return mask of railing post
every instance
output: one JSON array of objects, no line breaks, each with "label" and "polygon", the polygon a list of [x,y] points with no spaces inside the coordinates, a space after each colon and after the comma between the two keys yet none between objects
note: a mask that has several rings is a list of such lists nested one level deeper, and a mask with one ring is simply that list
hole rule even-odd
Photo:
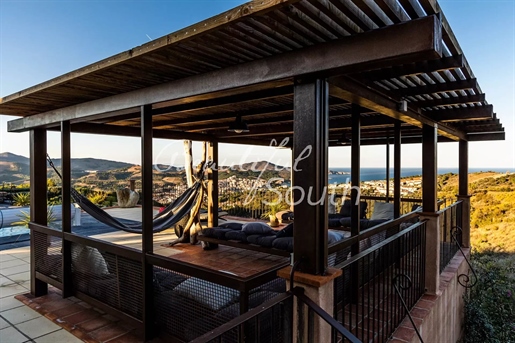
[{"label": "railing post", "polygon": [[218,226],[218,211],[219,205],[218,200],[219,200],[218,177],[218,142],[209,142],[208,145],[207,160],[211,163],[208,169],[208,227],[214,227]]},{"label": "railing post", "polygon": [[[306,296],[328,313],[333,313],[334,309],[334,280],[343,274],[340,269],[328,268],[325,275],[315,275],[299,272],[295,272],[293,278],[293,287],[302,287]],[[292,342],[303,342],[324,343],[331,342],[331,335],[332,331],[330,325],[326,323],[323,319],[317,316],[314,322],[313,332],[312,330],[314,340],[308,340],[308,310],[300,311],[302,318],[299,317],[299,305],[304,306],[295,296],[293,307],[293,333]],[[287,280],[287,290],[290,290],[290,279],[291,267],[286,267],[278,271],[278,276]]]}]

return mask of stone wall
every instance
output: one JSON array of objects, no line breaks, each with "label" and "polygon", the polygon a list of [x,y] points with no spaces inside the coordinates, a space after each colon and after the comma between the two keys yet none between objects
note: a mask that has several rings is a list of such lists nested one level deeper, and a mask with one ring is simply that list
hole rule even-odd
[{"label": "stone wall", "polygon": [[[440,276],[440,288],[437,295],[425,295],[420,299],[412,310],[411,314],[425,343],[454,343],[458,341],[462,334],[462,327],[464,320],[464,301],[463,296],[465,292],[465,288],[458,283],[458,276],[461,274],[468,274],[469,268],[464,258],[459,250]],[[398,329],[394,332],[393,337],[390,342],[400,343],[401,342],[420,342],[408,317],[407,316]],[[470,249],[464,249],[468,259],[470,256]]]}]

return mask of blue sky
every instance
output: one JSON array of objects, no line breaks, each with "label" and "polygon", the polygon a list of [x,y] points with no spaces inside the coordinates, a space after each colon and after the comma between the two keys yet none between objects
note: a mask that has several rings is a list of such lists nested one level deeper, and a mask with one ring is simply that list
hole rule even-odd
[{"label": "blue sky", "polygon": [[[141,44],[179,29],[241,4],[244,1],[87,1],[18,1],[0,0],[0,96],[5,96]],[[490,168],[508,167],[515,168],[515,49],[515,0],[493,1],[455,1],[439,1],[489,102],[493,105],[506,130],[507,141],[470,143],[470,166]],[[107,137],[73,134],[72,139],[72,157],[96,157],[138,163],[140,142],[137,138]],[[245,162],[272,158],[276,163],[289,164],[289,151],[269,148],[253,148],[222,145],[220,151],[220,159],[228,164],[241,162],[242,156]],[[10,134],[6,132],[6,122],[14,117],[0,116],[0,152],[7,151],[28,156],[28,134]],[[175,165],[182,164],[182,143],[156,140],[154,156],[161,162],[168,163],[176,154]],[[362,151],[362,167],[384,167],[384,147],[364,147]],[[457,167],[457,143],[439,144],[439,167]],[[403,167],[417,167],[421,165],[421,145],[403,146]],[[350,148],[331,148],[330,153],[330,166],[350,167]],[[59,134],[49,134],[48,149],[51,156],[60,156]],[[195,145],[197,156],[200,149]]]}]

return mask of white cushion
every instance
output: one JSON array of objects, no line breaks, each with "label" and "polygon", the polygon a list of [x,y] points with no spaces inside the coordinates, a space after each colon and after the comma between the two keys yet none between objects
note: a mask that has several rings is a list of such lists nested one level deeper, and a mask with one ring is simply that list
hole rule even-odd
[{"label": "white cushion", "polygon": [[109,270],[104,258],[100,252],[95,248],[89,246],[79,245],[73,244],[71,250],[72,260],[72,264],[73,270],[80,273],[84,273],[96,275],[101,276],[110,275]]},{"label": "white cushion", "polygon": [[371,220],[390,220],[394,218],[394,204],[392,203],[380,202],[375,202],[374,204],[374,208],[373,213],[370,219]]}]

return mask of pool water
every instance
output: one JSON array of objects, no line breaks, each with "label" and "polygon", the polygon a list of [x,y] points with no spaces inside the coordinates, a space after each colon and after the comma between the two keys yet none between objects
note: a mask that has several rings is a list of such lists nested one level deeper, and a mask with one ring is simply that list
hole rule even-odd
[{"label": "pool water", "polygon": [[9,227],[1,228],[0,231],[0,237],[6,237],[17,236],[30,233],[30,230],[25,227],[18,226],[14,227]]}]

